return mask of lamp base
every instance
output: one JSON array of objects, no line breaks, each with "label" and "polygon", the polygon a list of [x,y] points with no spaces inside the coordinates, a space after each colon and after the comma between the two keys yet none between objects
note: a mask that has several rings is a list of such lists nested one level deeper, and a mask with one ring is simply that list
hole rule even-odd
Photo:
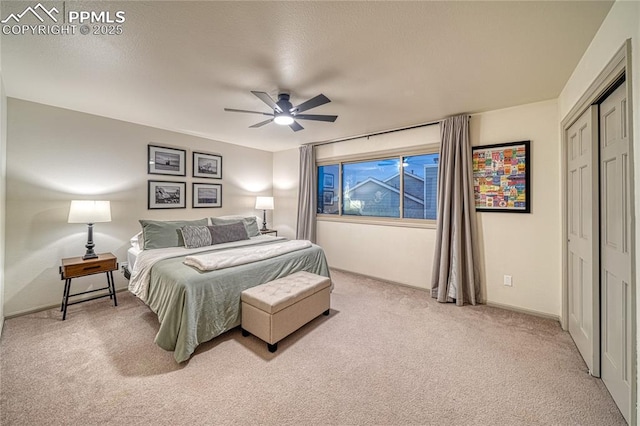
[{"label": "lamp base", "polygon": [[82,257],[83,260],[95,259],[99,257],[93,250],[91,252],[87,251],[87,253],[83,256]]},{"label": "lamp base", "polygon": [[95,243],[94,245],[93,238],[93,224],[89,222],[88,227],[88,231],[87,244],[85,245],[86,249],[87,249],[85,255],[81,259],[86,260],[98,258],[98,256],[94,251]]},{"label": "lamp base", "polygon": [[263,225],[261,231],[267,231],[268,229],[266,225],[266,210],[263,210]]}]

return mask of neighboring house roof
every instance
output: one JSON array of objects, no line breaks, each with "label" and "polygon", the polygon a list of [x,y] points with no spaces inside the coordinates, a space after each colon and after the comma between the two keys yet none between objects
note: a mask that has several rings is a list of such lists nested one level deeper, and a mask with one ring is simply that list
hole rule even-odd
[{"label": "neighboring house roof", "polygon": [[[421,177],[410,172],[406,171],[404,171],[404,175],[407,176],[411,177],[417,180],[424,182],[424,178]],[[398,177],[399,175],[399,173],[397,173],[393,175],[385,180],[384,182],[388,182]]]},{"label": "neighboring house roof", "polygon": [[[404,169],[404,193],[422,200],[425,198],[425,194],[426,178],[417,175],[406,169]],[[400,173],[397,173],[383,181],[386,183],[398,188],[400,187]],[[437,171],[437,168],[433,169]]]},{"label": "neighboring house roof", "polygon": [[[373,183],[382,187],[385,189],[392,191],[399,194],[399,189],[387,184],[386,183],[375,178],[370,177],[363,181],[358,183],[352,188],[351,187],[347,193],[349,194],[364,185],[368,183]],[[424,201],[409,194],[405,193],[405,197],[415,202],[420,204],[424,204]]]}]

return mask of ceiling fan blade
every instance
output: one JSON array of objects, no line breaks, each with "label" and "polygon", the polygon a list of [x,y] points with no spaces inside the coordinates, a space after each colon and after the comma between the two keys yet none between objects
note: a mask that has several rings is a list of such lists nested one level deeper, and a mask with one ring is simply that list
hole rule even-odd
[{"label": "ceiling fan blade", "polygon": [[290,112],[297,113],[305,111],[327,103],[332,102],[325,95],[321,94],[293,108]]},{"label": "ceiling fan blade", "polygon": [[270,116],[274,116],[273,115],[272,113],[267,113],[255,111],[243,110],[238,109],[224,108],[225,111],[232,112],[250,113],[257,114]]},{"label": "ceiling fan blade", "polygon": [[270,107],[274,110],[278,112],[283,112],[281,109],[271,97],[266,93],[265,92],[251,91],[254,95],[260,99]]},{"label": "ceiling fan blade", "polygon": [[337,118],[337,116],[333,115],[324,115],[304,114],[298,114],[294,116],[296,119],[311,120],[319,121],[334,122]]},{"label": "ceiling fan blade", "polygon": [[297,122],[295,121],[290,125],[289,126],[292,130],[297,132],[297,131],[305,129]]},{"label": "ceiling fan blade", "polygon": [[265,125],[273,121],[273,118],[266,120],[258,123],[248,127],[252,128],[257,128]]}]

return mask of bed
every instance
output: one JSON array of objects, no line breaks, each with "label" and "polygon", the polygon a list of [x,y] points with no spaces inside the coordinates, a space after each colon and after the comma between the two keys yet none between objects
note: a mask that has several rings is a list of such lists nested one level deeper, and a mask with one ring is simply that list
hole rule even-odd
[{"label": "bed", "polygon": [[[173,351],[175,360],[179,363],[186,361],[200,344],[240,325],[240,293],[244,290],[299,271],[305,271],[330,278],[328,265],[323,250],[318,246],[309,242],[289,241],[284,238],[264,235],[256,235],[240,240],[193,248],[179,246],[148,249],[134,245],[128,252],[129,269],[132,273],[128,289],[142,300],[158,317],[160,327],[155,339],[156,344],[166,350]],[[214,263],[222,259],[223,267],[218,269],[203,271],[196,267],[184,264],[195,259],[208,259]],[[229,259],[239,257],[248,262],[237,264],[223,264]],[[256,253],[276,252],[273,256],[262,258]],[[291,251],[279,253],[275,250],[285,246]]]}]

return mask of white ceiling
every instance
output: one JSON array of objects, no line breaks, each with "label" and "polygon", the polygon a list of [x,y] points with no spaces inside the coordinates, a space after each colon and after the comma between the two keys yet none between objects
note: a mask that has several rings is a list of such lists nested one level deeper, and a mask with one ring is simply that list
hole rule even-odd
[{"label": "white ceiling", "polygon": [[[207,2],[162,1],[108,2],[42,2],[62,6],[65,10],[124,11],[123,35],[84,35],[60,36],[2,35],[1,66],[7,96],[37,102],[270,151],[293,148],[303,143],[330,140],[427,122],[463,112],[472,113],[556,98],[611,7],[611,1],[441,2]],[[257,129],[247,128],[267,117],[222,111],[224,107],[271,112],[267,106],[251,94],[251,90],[268,92],[275,99],[280,91],[290,92],[294,106],[322,92],[333,101],[306,113],[339,115],[335,123],[299,121],[306,129],[298,132],[272,123]],[[3,19],[38,3],[2,1],[0,12]]]}]

